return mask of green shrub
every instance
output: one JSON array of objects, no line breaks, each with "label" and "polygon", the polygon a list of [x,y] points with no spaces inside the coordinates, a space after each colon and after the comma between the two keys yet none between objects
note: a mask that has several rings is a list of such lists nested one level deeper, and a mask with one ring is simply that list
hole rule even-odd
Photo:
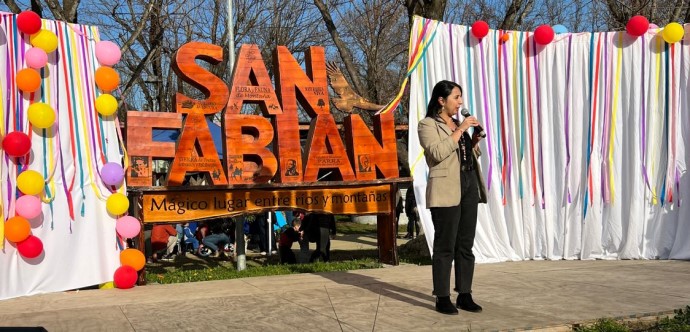
[{"label": "green shrub", "polygon": [[575,331],[580,332],[627,332],[631,330],[622,324],[610,319],[600,319],[592,325],[583,327],[579,327],[575,328]]}]

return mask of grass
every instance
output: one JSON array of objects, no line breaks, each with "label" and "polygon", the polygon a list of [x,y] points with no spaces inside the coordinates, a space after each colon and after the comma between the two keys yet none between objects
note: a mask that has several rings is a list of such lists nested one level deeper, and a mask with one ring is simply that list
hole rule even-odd
[{"label": "grass", "polygon": [[[337,233],[342,234],[377,234],[377,226],[374,224],[371,225],[367,224],[362,224],[343,220],[338,222],[337,223]],[[407,232],[407,225],[403,224],[398,226],[398,232]]]},{"label": "grass", "polygon": [[[328,272],[378,268],[383,266],[378,260],[378,251],[374,249],[362,249],[360,250],[331,250],[331,262],[327,263],[318,262],[313,264],[281,265],[278,255],[262,256],[248,254],[246,263],[247,267],[244,271],[237,271],[235,264],[231,261],[208,258],[178,256],[174,262],[162,262],[146,265],[146,279],[148,283],[174,283],[230,279],[259,276],[283,275],[299,273],[307,273]],[[342,218],[337,223],[337,230],[338,234],[350,235],[354,234],[371,235],[377,232],[376,225],[359,224]],[[421,265],[428,265],[432,262],[429,257],[416,257],[412,255],[399,254],[401,263]],[[406,232],[406,225],[400,225],[399,232]]]},{"label": "grass", "polygon": [[301,273],[309,273],[342,271],[362,269],[378,268],[382,266],[376,259],[371,258],[346,261],[325,263],[319,262],[309,264],[256,266],[255,264],[247,264],[247,269],[239,272],[232,263],[224,264],[215,264],[206,268],[196,269],[167,268],[162,265],[149,267],[146,276],[147,282],[152,283],[163,283],[161,284],[231,279],[261,276],[283,275]]},{"label": "grass", "polygon": [[579,332],[690,332],[690,305],[682,309],[675,310],[673,317],[664,317],[655,321],[646,323],[636,322],[625,322],[608,319],[601,319],[590,325],[575,328],[574,331]]}]

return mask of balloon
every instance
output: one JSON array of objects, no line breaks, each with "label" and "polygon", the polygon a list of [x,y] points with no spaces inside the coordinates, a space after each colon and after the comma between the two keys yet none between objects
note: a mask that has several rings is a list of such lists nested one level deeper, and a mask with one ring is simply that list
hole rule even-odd
[{"label": "balloon", "polygon": [[20,216],[16,216],[7,220],[4,225],[5,235],[8,241],[12,242],[17,243],[21,242],[27,239],[31,234],[31,227],[29,222],[27,219]]},{"label": "balloon", "polygon": [[135,269],[130,266],[120,266],[115,272],[114,275],[114,283],[115,287],[122,289],[127,289],[131,288],[136,284],[137,278],[137,273]]},{"label": "balloon", "polygon": [[116,64],[120,60],[121,56],[121,51],[118,45],[110,41],[101,41],[96,44],[96,57],[99,63],[104,66],[112,66]]},{"label": "balloon", "polygon": [[55,122],[55,113],[51,106],[44,103],[37,102],[32,104],[28,108],[28,118],[30,122],[34,127],[42,129],[52,127]]},{"label": "balloon", "polygon": [[111,280],[110,282],[103,283],[99,285],[99,289],[111,289],[115,288],[114,284]]},{"label": "balloon", "polygon": [[52,31],[41,29],[40,31],[30,36],[30,41],[31,45],[43,49],[46,53],[50,53],[56,50],[58,46],[58,39],[56,35]]},{"label": "balloon", "polygon": [[631,18],[626,25],[626,30],[630,35],[638,37],[646,33],[649,27],[649,22],[646,17],[640,15],[636,15]]},{"label": "balloon", "polygon": [[682,39],[684,35],[684,29],[680,24],[675,22],[671,22],[666,25],[662,31],[662,36],[665,41],[670,44],[676,43]]},{"label": "balloon", "polygon": [[112,115],[116,112],[118,107],[118,103],[116,99],[112,95],[108,94],[103,94],[96,98],[95,106],[98,113],[104,116],[108,116]]},{"label": "balloon", "polygon": [[34,34],[40,30],[42,22],[40,17],[36,12],[30,11],[24,11],[20,13],[17,17],[17,28],[23,33],[30,35]]},{"label": "balloon", "polygon": [[119,74],[113,69],[109,67],[102,66],[97,69],[95,73],[95,80],[98,88],[105,92],[109,92],[117,88],[120,82]]},{"label": "balloon", "polygon": [[125,176],[124,170],[120,164],[113,162],[109,162],[104,165],[101,170],[101,178],[106,185],[117,186],[123,182],[124,178],[124,174]]},{"label": "balloon", "polygon": [[500,40],[503,43],[507,42],[510,38],[510,35],[507,33],[505,33],[501,35]]},{"label": "balloon", "polygon": [[17,178],[17,187],[20,191],[26,195],[38,195],[43,191],[45,183],[45,179],[41,174],[36,171],[32,170],[26,170],[19,174]]},{"label": "balloon", "polygon": [[42,49],[37,47],[33,47],[26,52],[25,57],[26,64],[31,68],[38,69],[43,68],[46,64],[48,60],[47,53]]},{"label": "balloon", "polygon": [[16,200],[16,205],[15,210],[16,214],[27,219],[33,219],[39,216],[42,212],[42,205],[40,200],[38,197],[31,195],[23,195]]},{"label": "balloon", "polygon": [[131,266],[134,270],[138,271],[142,269],[145,265],[146,261],[144,254],[139,250],[130,248],[123,250],[120,254],[120,261],[123,266]]},{"label": "balloon", "polygon": [[554,29],[555,34],[559,34],[568,33],[568,29],[563,25],[559,24],[553,26],[553,31]]},{"label": "balloon", "polygon": [[548,25],[542,25],[538,27],[537,27],[534,32],[534,36],[536,43],[540,44],[541,45],[546,45],[550,43],[553,39],[554,37],[554,30]]},{"label": "balloon", "polygon": [[41,240],[35,236],[31,235],[23,241],[17,244],[17,249],[20,255],[26,258],[32,259],[40,255],[43,250],[43,244]]},{"label": "balloon", "polygon": [[2,142],[2,147],[5,152],[9,155],[13,157],[20,157],[24,156],[28,154],[31,148],[31,141],[27,135],[22,132],[15,132],[10,133],[5,136]]},{"label": "balloon", "polygon": [[141,228],[140,222],[135,218],[131,216],[125,216],[118,219],[116,223],[116,230],[118,234],[124,238],[133,238],[137,236],[140,232]]},{"label": "balloon", "polygon": [[41,86],[41,77],[39,73],[35,69],[29,68],[25,68],[16,73],[16,80],[17,86],[21,91],[26,92],[34,92],[38,90]]},{"label": "balloon", "polygon": [[470,31],[476,38],[480,39],[484,37],[488,34],[489,28],[487,22],[481,20],[477,20],[471,27]]},{"label": "balloon", "polygon": [[109,213],[116,216],[124,214],[128,210],[129,206],[129,202],[127,198],[124,194],[118,193],[114,193],[107,199],[106,204],[106,208]]}]

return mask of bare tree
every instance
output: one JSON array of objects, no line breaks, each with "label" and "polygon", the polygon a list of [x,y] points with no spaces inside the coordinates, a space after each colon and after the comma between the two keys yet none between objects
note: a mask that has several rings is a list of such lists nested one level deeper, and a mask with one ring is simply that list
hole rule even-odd
[{"label": "bare tree", "polygon": [[664,1],[652,0],[598,0],[604,2],[608,10],[608,17],[609,27],[613,29],[620,30],[624,28],[630,18],[635,15],[643,15],[650,21],[662,26],[670,22],[687,21],[690,17],[690,5],[688,0],[668,0]]}]

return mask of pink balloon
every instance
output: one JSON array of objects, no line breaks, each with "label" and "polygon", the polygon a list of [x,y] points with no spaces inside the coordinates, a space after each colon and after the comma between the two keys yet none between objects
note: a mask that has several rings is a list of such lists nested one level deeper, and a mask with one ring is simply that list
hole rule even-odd
[{"label": "pink balloon", "polygon": [[33,47],[27,51],[25,55],[25,59],[26,63],[30,68],[39,69],[43,68],[46,64],[48,60],[48,57],[46,53],[43,49],[37,47]]},{"label": "pink balloon", "polygon": [[113,162],[109,162],[104,165],[101,170],[101,178],[106,185],[117,186],[121,184],[124,179],[125,174],[122,166],[118,163]]},{"label": "pink balloon", "polygon": [[119,47],[114,43],[110,41],[101,41],[96,44],[96,57],[100,64],[104,66],[112,66],[116,64],[120,60],[121,56],[121,51]]},{"label": "pink balloon", "polygon": [[42,207],[40,199],[38,197],[30,195],[24,195],[17,199],[15,208],[16,214],[21,216],[27,219],[33,219],[39,216],[42,212]]},{"label": "pink balloon", "polygon": [[40,255],[43,250],[43,244],[41,240],[36,236],[30,235],[27,239],[17,244],[17,249],[20,255],[23,257],[31,259],[36,257]]},{"label": "pink balloon", "polygon": [[139,234],[141,229],[141,225],[139,221],[135,218],[131,216],[125,216],[118,219],[116,223],[116,230],[118,234],[124,238],[133,238]]}]

